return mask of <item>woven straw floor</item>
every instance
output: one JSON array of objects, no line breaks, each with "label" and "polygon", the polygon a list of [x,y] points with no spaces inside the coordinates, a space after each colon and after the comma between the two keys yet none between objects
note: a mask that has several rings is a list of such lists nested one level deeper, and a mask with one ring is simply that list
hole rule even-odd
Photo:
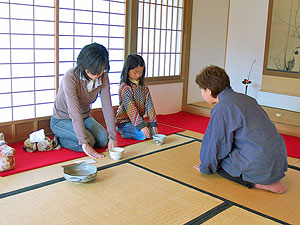
[{"label": "woven straw floor", "polygon": [[155,145],[152,140],[125,147],[125,157],[119,161],[114,161],[105,153],[106,157],[97,160],[98,174],[95,181],[84,184],[73,183],[63,179],[61,166],[73,162],[74,160],[0,178],[0,207],[1,213],[0,224],[140,224],[256,224],[300,224],[299,210],[300,188],[300,159],[289,158],[290,167],[283,181],[287,184],[288,190],[287,194],[280,195],[257,189],[248,189],[225,179],[217,175],[206,176],[201,174],[192,167],[199,162],[199,155],[203,134],[196,133],[191,131],[185,131],[167,136],[166,142],[160,146]]}]

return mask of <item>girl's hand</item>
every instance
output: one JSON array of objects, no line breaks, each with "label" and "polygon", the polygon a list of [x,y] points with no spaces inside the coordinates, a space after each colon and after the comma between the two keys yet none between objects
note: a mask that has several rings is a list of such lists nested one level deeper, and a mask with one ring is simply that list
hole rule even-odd
[{"label": "girl's hand", "polygon": [[90,157],[94,159],[100,158],[104,157],[104,155],[97,152],[87,143],[86,144],[82,144],[82,148],[85,153]]},{"label": "girl's hand", "polygon": [[147,127],[142,128],[141,130],[145,136],[146,138],[150,138],[151,134],[150,129]]},{"label": "girl's hand", "polygon": [[108,151],[110,149],[114,147],[117,147],[117,141],[110,139],[109,138],[108,147],[106,151]]},{"label": "girl's hand", "polygon": [[158,134],[158,128],[156,127],[152,127],[154,132],[154,134]]}]

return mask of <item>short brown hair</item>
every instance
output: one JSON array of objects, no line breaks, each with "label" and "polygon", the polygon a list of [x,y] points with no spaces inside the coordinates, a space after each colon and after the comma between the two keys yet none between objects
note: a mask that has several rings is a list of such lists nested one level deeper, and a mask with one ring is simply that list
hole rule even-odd
[{"label": "short brown hair", "polygon": [[226,87],[230,87],[230,81],[228,76],[224,69],[214,65],[212,65],[205,67],[196,77],[195,82],[198,84],[200,88],[205,89],[210,89],[212,97],[216,98]]}]

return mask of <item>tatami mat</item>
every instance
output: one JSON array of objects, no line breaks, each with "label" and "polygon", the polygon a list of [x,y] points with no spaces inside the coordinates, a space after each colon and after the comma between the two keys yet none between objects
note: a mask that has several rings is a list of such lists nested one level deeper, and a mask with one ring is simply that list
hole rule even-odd
[{"label": "tatami mat", "polygon": [[202,140],[204,135],[204,134],[188,130],[178,133],[189,137],[191,137],[197,139],[198,139]]},{"label": "tatami mat", "polygon": [[300,168],[300,160],[295,163],[293,165]]},{"label": "tatami mat", "polygon": [[300,159],[292,157],[287,157],[288,159],[288,164],[291,165],[296,166],[300,161]]},{"label": "tatami mat", "polygon": [[183,145],[168,151],[164,151],[153,155],[134,160],[133,162],[140,165],[175,179],[211,193],[269,216],[293,224],[300,224],[299,210],[300,206],[299,200],[300,198],[300,171],[289,169],[283,181],[287,185],[288,189],[287,193],[281,195],[258,189],[248,189],[245,187],[223,178],[216,174],[214,175],[204,175],[192,167],[200,163],[199,156],[201,146],[201,142],[194,142],[189,144]]},{"label": "tatami mat", "polygon": [[[4,177],[0,177],[0,194],[12,191],[18,189],[37,184],[62,177],[62,165],[66,165],[78,160],[88,159],[90,157],[86,157],[78,159],[69,161],[28,171],[11,175]],[[186,137],[181,136],[174,134],[167,136],[164,145],[158,145],[154,144],[153,140],[146,141],[124,147],[125,148],[124,159],[117,161],[112,160],[109,156],[108,152],[104,153],[105,157],[96,160],[95,166],[100,167],[130,159],[131,158],[136,157],[163,149],[178,145],[192,140]]]},{"label": "tatami mat", "polygon": [[240,224],[247,225],[251,225],[255,224],[264,225],[270,225],[281,224],[271,220],[258,215],[253,213],[251,213],[245,210],[235,206],[233,206],[220,213],[209,220],[201,224],[206,225],[242,225]]},{"label": "tatami mat", "polygon": [[52,224],[74,224],[78,225],[83,224],[160,224],[183,224],[213,208],[222,203],[222,201],[154,174],[129,164],[124,164],[99,171],[96,180],[90,183],[81,184],[64,181],[38,189],[9,197],[0,200],[1,210],[0,224]]},{"label": "tatami mat", "polygon": [[[74,160],[0,178],[0,196],[1,211],[0,224],[183,224],[199,217],[207,224],[276,224],[276,219],[293,224],[300,224],[299,210],[300,188],[300,171],[296,170],[300,166],[300,159],[288,157],[289,164],[296,169],[290,169],[283,181],[288,185],[288,193],[281,195],[257,189],[249,189],[222,178],[218,175],[203,175],[193,168],[194,165],[200,163],[199,156],[203,134],[191,131],[186,131],[167,136],[165,143],[160,146],[156,145],[150,140],[125,147],[125,157],[117,162],[109,158],[108,152],[104,153],[106,157],[97,160],[96,166],[100,169],[95,182],[84,184],[71,183],[63,179],[61,166],[74,162]],[[221,210],[223,204],[230,204],[228,208]],[[135,164],[145,167],[145,170],[135,166]],[[210,217],[211,212],[218,212]],[[159,175],[150,171],[156,171]],[[172,179],[179,180],[176,183]],[[4,193],[12,193],[8,196]],[[236,205],[231,206],[232,202]]]}]

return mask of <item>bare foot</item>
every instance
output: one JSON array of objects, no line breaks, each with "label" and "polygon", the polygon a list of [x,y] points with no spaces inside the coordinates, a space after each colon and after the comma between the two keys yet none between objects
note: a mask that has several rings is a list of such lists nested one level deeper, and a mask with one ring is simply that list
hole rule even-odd
[{"label": "bare foot", "polygon": [[287,188],[285,184],[281,181],[278,181],[268,185],[256,184],[255,185],[256,188],[267,190],[272,192],[281,194],[287,191]]},{"label": "bare foot", "polygon": [[200,164],[198,164],[193,167],[199,171],[200,171]]}]

